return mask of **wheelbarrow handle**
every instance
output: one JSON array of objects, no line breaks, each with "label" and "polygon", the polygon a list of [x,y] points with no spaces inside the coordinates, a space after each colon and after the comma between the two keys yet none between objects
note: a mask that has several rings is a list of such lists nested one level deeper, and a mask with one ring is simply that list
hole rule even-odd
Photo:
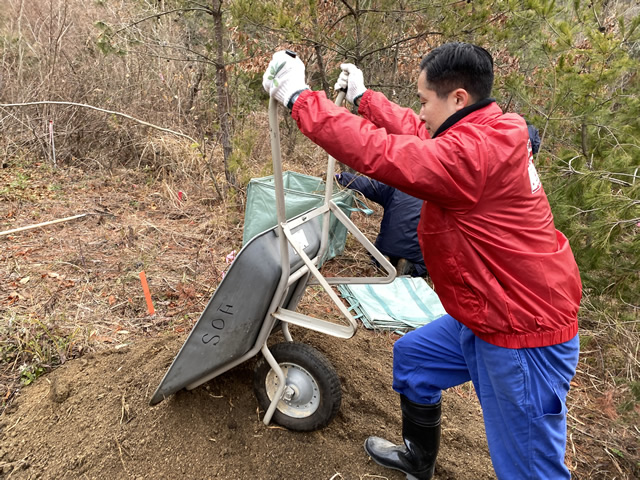
[{"label": "wheelbarrow handle", "polygon": [[[325,197],[324,204],[328,206],[333,196],[333,189],[336,159],[330,155],[328,156],[325,189]],[[328,210],[323,216],[321,244],[320,250],[318,256],[320,260],[320,264],[324,263],[325,258],[324,258],[328,250],[330,217],[330,213]],[[344,102],[346,91],[339,90],[335,102],[336,105],[341,106]]]}]

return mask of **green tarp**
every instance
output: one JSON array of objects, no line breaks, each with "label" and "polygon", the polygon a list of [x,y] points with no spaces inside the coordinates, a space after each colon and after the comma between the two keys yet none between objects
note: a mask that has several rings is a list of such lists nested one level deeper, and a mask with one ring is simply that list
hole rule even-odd
[{"label": "green tarp", "polygon": [[430,288],[424,279],[417,277],[397,277],[391,284],[339,285],[338,288],[341,295],[348,302],[355,317],[360,319],[366,328],[371,329],[392,330],[401,333],[414,329],[446,314],[446,312],[434,290]]}]

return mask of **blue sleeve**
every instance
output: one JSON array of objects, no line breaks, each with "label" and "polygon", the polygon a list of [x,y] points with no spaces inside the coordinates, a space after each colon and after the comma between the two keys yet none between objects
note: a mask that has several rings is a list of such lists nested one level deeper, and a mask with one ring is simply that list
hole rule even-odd
[{"label": "blue sleeve", "polygon": [[384,207],[386,203],[392,196],[394,188],[380,182],[361,175],[357,175],[347,172],[342,172],[337,178],[338,182],[342,185],[350,189],[359,191],[368,199],[377,203]]},{"label": "blue sleeve", "polygon": [[539,150],[541,142],[538,129],[533,125],[528,123],[527,125],[530,138],[532,146],[532,153],[537,154]]}]

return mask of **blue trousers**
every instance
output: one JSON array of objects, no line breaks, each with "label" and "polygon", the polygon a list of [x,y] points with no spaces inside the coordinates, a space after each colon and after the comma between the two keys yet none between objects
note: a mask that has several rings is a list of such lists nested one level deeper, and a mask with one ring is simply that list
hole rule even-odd
[{"label": "blue trousers", "polygon": [[498,478],[511,480],[524,479],[570,479],[570,474],[564,463],[566,443],[566,398],[571,380],[575,374],[579,352],[578,336],[563,344],[536,348],[510,349],[494,346],[478,338],[466,327],[448,314],[397,339],[394,348],[393,389],[415,403],[430,404],[439,402],[442,390],[471,380],[482,408],[486,433],[493,466]]}]

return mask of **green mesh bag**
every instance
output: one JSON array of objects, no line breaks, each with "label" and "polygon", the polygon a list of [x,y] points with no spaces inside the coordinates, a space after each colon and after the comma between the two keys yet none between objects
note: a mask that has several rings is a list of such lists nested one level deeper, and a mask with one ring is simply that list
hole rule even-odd
[{"label": "green mesh bag", "polygon": [[[243,246],[255,236],[276,225],[277,220],[274,176],[265,177],[252,179],[248,184],[243,236]],[[290,219],[309,210],[324,205],[325,181],[320,178],[289,171],[284,171],[283,176],[286,218]],[[343,252],[347,234],[347,228],[331,213],[330,220],[329,243],[325,260],[335,257]],[[332,199],[348,217],[354,209],[355,198],[352,191],[340,188],[334,181],[334,191]]]}]

